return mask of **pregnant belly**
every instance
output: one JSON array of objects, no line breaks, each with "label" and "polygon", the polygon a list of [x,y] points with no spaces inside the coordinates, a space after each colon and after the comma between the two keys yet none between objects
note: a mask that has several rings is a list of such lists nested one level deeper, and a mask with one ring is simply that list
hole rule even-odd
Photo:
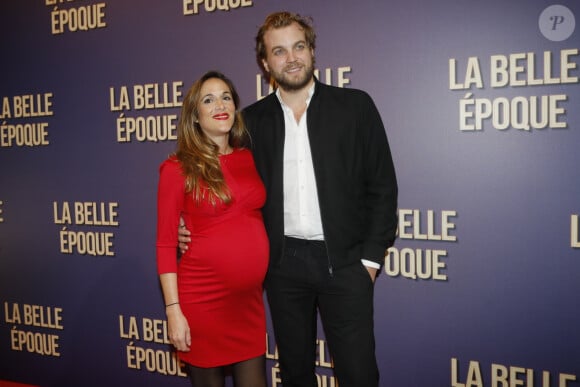
[{"label": "pregnant belly", "polygon": [[254,288],[262,284],[268,265],[269,247],[266,233],[261,219],[253,217],[239,217],[227,222],[223,222],[213,228],[192,236],[192,242],[186,255],[182,257],[179,270],[180,280],[183,284],[197,285],[197,288],[206,291],[242,291]]}]

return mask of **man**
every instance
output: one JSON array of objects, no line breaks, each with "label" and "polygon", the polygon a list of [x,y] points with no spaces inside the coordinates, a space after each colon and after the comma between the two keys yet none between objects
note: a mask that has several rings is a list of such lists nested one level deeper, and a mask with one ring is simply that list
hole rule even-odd
[{"label": "man", "polygon": [[338,382],[341,387],[377,387],[379,377],[375,353],[373,318],[373,302],[374,280],[383,262],[386,251],[394,242],[396,230],[397,186],[394,168],[386,135],[380,116],[371,98],[362,91],[329,86],[319,83],[314,76],[315,33],[309,22],[297,14],[278,12],[268,16],[256,36],[256,50],[259,61],[277,84],[277,91],[245,109],[244,117],[251,134],[255,162],[267,190],[267,200],[262,212],[270,243],[270,263],[265,285],[278,349],[282,381],[285,387],[317,387],[315,372],[317,309],[320,314]]}]

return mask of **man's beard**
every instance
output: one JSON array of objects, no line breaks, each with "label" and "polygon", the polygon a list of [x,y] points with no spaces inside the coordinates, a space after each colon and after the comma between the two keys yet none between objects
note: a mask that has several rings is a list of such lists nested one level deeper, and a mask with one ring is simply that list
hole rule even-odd
[{"label": "man's beard", "polygon": [[314,61],[309,65],[304,65],[304,76],[297,79],[291,78],[286,76],[285,70],[279,73],[271,73],[271,75],[276,82],[280,88],[286,91],[296,91],[301,89],[306,86],[310,82],[313,77],[314,73]]}]

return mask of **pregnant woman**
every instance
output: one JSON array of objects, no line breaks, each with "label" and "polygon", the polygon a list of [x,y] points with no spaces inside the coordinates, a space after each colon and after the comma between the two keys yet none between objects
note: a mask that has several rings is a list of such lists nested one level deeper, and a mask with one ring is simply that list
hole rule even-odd
[{"label": "pregnant woman", "polygon": [[[168,336],[188,370],[193,386],[224,386],[224,366],[231,365],[236,386],[265,387],[265,340],[266,328],[262,286],[268,263],[268,242],[260,210],[265,201],[265,190],[256,170],[251,152],[243,146],[248,143],[248,136],[239,110],[239,98],[232,82],[220,72],[209,72],[196,81],[184,99],[180,118],[176,152],[161,164],[158,189],[157,252],[157,267],[164,298],[168,325]],[[191,233],[191,242],[179,261],[176,255],[180,218]]]}]

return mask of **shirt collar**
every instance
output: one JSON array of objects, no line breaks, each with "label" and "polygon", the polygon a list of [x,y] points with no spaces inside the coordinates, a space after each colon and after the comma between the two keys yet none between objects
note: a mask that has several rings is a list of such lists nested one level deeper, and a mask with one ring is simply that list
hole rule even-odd
[{"label": "shirt collar", "polygon": [[[313,82],[313,83],[309,89],[308,92],[307,100],[306,101],[306,105],[308,106],[313,95],[315,90],[316,82]],[[282,99],[280,93],[280,88],[277,88],[275,93],[280,103],[283,107],[287,107],[287,106]]]}]

